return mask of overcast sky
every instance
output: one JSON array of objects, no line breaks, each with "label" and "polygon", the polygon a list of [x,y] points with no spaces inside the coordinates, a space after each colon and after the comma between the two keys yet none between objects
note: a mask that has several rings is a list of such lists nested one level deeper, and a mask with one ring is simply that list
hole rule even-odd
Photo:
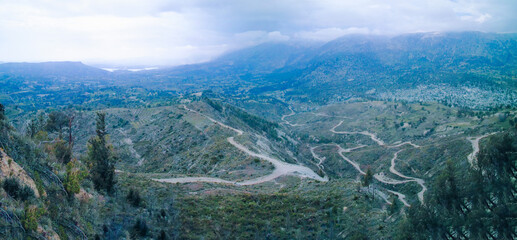
[{"label": "overcast sky", "polygon": [[111,63],[131,65],[174,65],[206,61],[226,51],[269,41],[307,40],[318,41],[328,41],[343,35],[353,33],[376,34],[391,34],[438,31],[459,31],[472,30],[490,32],[517,32],[517,0],[511,0],[252,0],[53,0],[0,0],[0,61],[82,61],[88,63]]}]

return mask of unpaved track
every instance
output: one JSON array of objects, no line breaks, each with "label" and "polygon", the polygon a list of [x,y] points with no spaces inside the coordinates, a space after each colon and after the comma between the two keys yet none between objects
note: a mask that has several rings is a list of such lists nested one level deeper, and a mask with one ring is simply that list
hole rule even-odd
[{"label": "unpaved track", "polygon": [[310,151],[313,157],[319,161],[317,165],[320,169],[322,169],[324,168],[323,163],[326,159],[326,157],[321,157],[314,152],[315,149],[324,146],[334,146],[341,150],[343,150],[343,152],[350,152],[353,150],[355,150],[366,146],[367,145],[362,145],[355,147],[346,149],[340,148],[342,147],[335,143],[330,143],[328,144],[324,144],[313,147],[310,147]]},{"label": "unpaved track", "polygon": [[205,177],[186,177],[180,178],[182,177],[178,178],[158,179],[152,179],[155,181],[167,183],[180,183],[199,182],[219,183],[234,184],[235,184],[235,182],[223,180],[224,179]]},{"label": "unpaved track", "polygon": [[[406,176],[396,170],[395,165],[398,155],[403,149],[395,153],[393,158],[391,159],[390,172],[407,180],[398,180],[390,178],[384,175],[384,173],[379,173],[374,175],[374,178],[380,182],[387,184],[394,185],[402,184],[411,182],[415,182],[421,186],[422,190],[417,195],[419,200],[423,205],[424,201],[424,194],[427,188],[423,179],[412,177]],[[379,146],[383,146],[389,148],[395,148],[400,147],[404,145],[409,145],[415,148],[420,148],[420,146],[410,142],[405,142],[393,145],[388,146],[380,139],[374,134],[366,131],[358,132],[340,131],[336,131],[336,128],[340,126],[344,121],[340,121],[337,125],[330,129],[331,132],[337,134],[359,134],[369,136],[371,140],[378,144]],[[342,158],[353,166],[360,174],[364,175],[366,174],[360,167],[358,163],[348,158],[343,154],[346,152],[350,152],[361,147],[365,147],[364,145],[354,148],[344,149],[336,143],[332,143],[338,147],[338,153]],[[398,196],[399,200],[406,206],[410,206],[405,199],[407,199],[405,195],[396,191],[388,190],[388,192],[392,193]]]},{"label": "unpaved track", "polygon": [[289,125],[293,127],[296,127],[306,125],[304,124],[293,124],[286,120],[284,119],[287,117],[289,117],[295,115],[295,113],[292,108],[293,107],[289,106],[289,110],[292,112],[290,114],[284,115],[281,117],[281,119],[284,123],[285,124]]},{"label": "unpaved track", "polygon": [[427,192],[427,187],[423,184],[425,184],[425,181],[423,179],[412,177],[406,176],[399,172],[395,169],[395,161],[399,155],[397,154],[404,150],[402,149],[395,153],[393,158],[391,160],[391,165],[389,169],[392,173],[402,178],[407,179],[410,181],[414,181],[422,187],[422,189],[417,195],[419,199],[422,204],[424,203],[424,194],[426,190]]},{"label": "unpaved track", "polygon": [[[335,144],[335,145],[338,149],[338,153],[342,158],[353,166],[360,174],[365,175],[367,174],[361,169],[359,164],[357,162],[353,161],[345,156],[344,153],[350,152],[350,151],[354,149],[345,149],[340,146],[341,145]],[[355,149],[362,147],[364,147],[365,146],[361,146],[354,148]]]},{"label": "unpaved track", "polygon": [[329,131],[333,132],[331,133],[340,134],[359,134],[363,135],[368,136],[370,137],[372,141],[374,141],[380,146],[385,146],[385,143],[374,134],[366,131],[358,132],[340,131],[336,131],[335,129],[341,125],[344,121],[341,121]]},{"label": "unpaved track", "polygon": [[410,207],[410,205],[406,200],[406,196],[403,194],[402,193],[390,190],[386,190],[389,192],[393,194],[397,195],[398,199],[407,207]]},{"label": "unpaved track", "polygon": [[489,133],[481,136],[475,137],[467,137],[467,140],[471,142],[473,150],[467,157],[468,161],[472,168],[477,168],[477,154],[478,154],[480,150],[479,145],[479,141],[484,138],[492,135],[498,133],[496,132],[492,132],[494,133]]},{"label": "unpaved track", "polygon": [[[234,137],[228,137],[227,141],[236,148],[250,156],[259,158],[269,162],[274,165],[275,169],[272,173],[258,178],[238,182],[236,181],[230,181],[218,178],[200,177],[185,177],[161,179],[152,179],[159,182],[176,183],[203,182],[232,184],[237,185],[253,185],[271,181],[283,175],[293,175],[305,178],[310,178],[315,180],[324,182],[328,181],[328,176],[322,177],[317,174],[311,169],[307,167],[284,162],[261,153],[256,153],[235,141]],[[243,131],[229,126],[218,121],[208,116],[194,110],[188,108],[184,105],[185,110],[196,113],[205,117],[211,121],[221,126],[221,127],[229,129],[237,133],[237,136],[244,135]]]},{"label": "unpaved track", "polygon": [[317,154],[313,151],[317,148],[321,146],[318,146],[314,147],[310,147],[310,151],[313,157],[319,161],[317,164],[317,166],[321,169],[323,169],[323,165],[322,165],[323,163],[326,159],[326,157],[321,157],[317,155]]},{"label": "unpaved track", "polygon": [[415,148],[420,148],[420,146],[408,141],[406,142],[404,142],[402,143],[389,146],[387,147],[390,148],[395,148],[400,147],[404,145],[409,145]]},{"label": "unpaved track", "polygon": [[333,118],[351,119],[350,117],[342,116],[332,116],[327,114],[321,113],[316,113],[312,112],[310,113],[316,116],[319,116]]}]

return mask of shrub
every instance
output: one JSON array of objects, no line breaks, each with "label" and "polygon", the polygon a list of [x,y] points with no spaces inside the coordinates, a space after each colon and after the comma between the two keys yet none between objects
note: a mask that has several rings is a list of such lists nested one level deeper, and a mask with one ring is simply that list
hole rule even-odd
[{"label": "shrub", "polygon": [[70,148],[64,140],[58,139],[54,147],[54,153],[56,157],[56,159],[64,164],[66,164],[69,162],[70,162],[72,156],[72,152]]},{"label": "shrub", "polygon": [[63,226],[59,226],[58,230],[58,234],[61,240],[67,240],[69,239],[67,234]]},{"label": "shrub", "polygon": [[30,187],[26,186],[21,186],[17,179],[10,177],[12,178],[7,178],[3,183],[3,188],[9,195],[15,199],[23,201],[25,201],[34,196],[34,192]]},{"label": "shrub", "polygon": [[3,185],[4,190],[10,195],[10,196],[15,197],[20,188],[20,186],[17,180],[13,178],[8,178],[4,180]]},{"label": "shrub", "polygon": [[132,206],[137,207],[141,206],[142,202],[142,200],[140,194],[138,190],[131,188],[127,196],[126,197],[128,201]]},{"label": "shrub", "polygon": [[24,215],[22,221],[23,226],[25,230],[32,231],[36,231],[37,229],[39,219],[44,213],[44,209],[40,208],[37,208],[33,206],[30,207],[26,205],[24,209]]},{"label": "shrub", "polygon": [[166,240],[167,238],[167,236],[164,230],[161,230],[161,231],[158,237],[156,238],[159,240]]},{"label": "shrub", "polygon": [[45,192],[43,182],[38,172],[35,172],[34,175],[34,179],[38,192],[40,195],[41,197]]},{"label": "shrub", "polygon": [[27,186],[23,186],[20,190],[18,196],[21,201],[25,201],[33,197],[34,197],[34,192],[31,188]]},{"label": "shrub", "polygon": [[80,192],[80,187],[82,180],[86,177],[86,173],[82,171],[79,170],[77,166],[78,165],[76,160],[74,159],[66,164],[66,175],[64,183],[64,186],[67,192],[71,194],[76,194]]},{"label": "shrub", "polygon": [[134,229],[136,233],[142,237],[146,236],[149,231],[149,229],[145,220],[141,219],[138,219],[135,224],[133,228]]}]

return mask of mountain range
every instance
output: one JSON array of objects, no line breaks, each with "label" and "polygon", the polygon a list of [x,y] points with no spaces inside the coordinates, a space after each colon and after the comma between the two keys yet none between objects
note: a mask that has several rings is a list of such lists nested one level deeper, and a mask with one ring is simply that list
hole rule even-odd
[{"label": "mountain range", "polygon": [[[288,99],[292,98],[301,101],[309,96],[312,100],[325,102],[356,97],[363,97],[380,99],[401,90],[413,90],[424,87],[446,86],[450,96],[463,87],[474,88],[480,91],[504,91],[517,89],[515,78],[517,74],[517,35],[474,32],[462,32],[460,33],[418,33],[393,36],[369,35],[347,35],[326,43],[270,42],[228,53],[208,62],[139,72],[123,71],[110,72],[85,65],[79,62],[13,63],[0,64],[0,80],[10,78],[20,79],[14,83],[18,89],[31,88],[28,85],[43,81],[54,83],[57,87],[75,82],[90,82],[90,84],[103,86],[118,85],[139,86],[154,89],[166,89],[186,93],[210,89],[229,94],[280,94]],[[436,96],[433,98],[445,98],[445,96]]]}]

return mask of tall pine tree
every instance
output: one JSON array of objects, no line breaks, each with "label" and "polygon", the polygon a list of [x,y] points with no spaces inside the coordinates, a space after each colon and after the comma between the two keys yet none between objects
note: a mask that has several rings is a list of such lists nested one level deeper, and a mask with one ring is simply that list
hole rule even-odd
[{"label": "tall pine tree", "polygon": [[88,158],[91,164],[91,177],[95,187],[98,190],[104,190],[108,193],[112,192],[115,182],[115,167],[116,157],[114,154],[112,145],[108,143],[105,121],[105,113],[101,112],[98,112],[96,122],[96,135],[89,140],[88,145]]}]

